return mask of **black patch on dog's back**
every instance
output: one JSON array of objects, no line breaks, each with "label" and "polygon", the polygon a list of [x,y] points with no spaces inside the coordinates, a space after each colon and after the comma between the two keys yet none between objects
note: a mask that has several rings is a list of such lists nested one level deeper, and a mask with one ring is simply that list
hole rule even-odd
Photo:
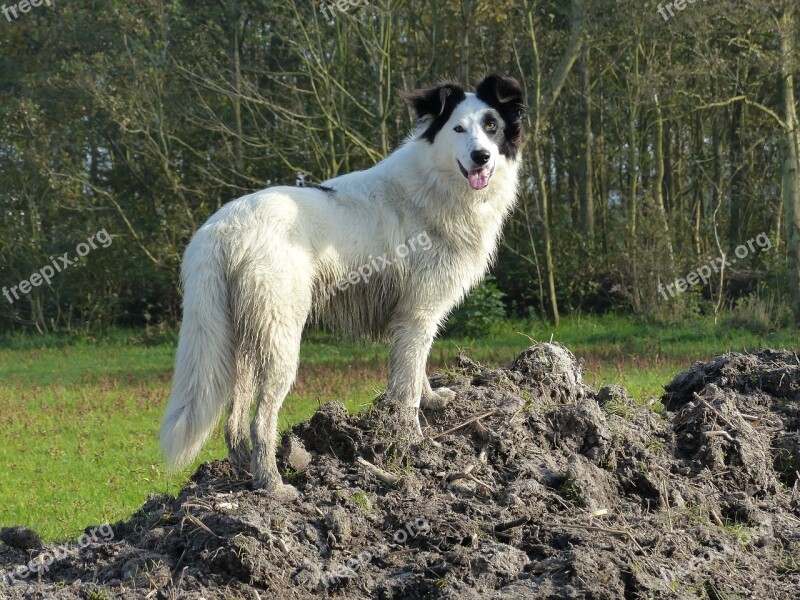
[{"label": "black patch on dog's back", "polygon": [[414,111],[420,121],[430,116],[432,119],[427,128],[420,137],[433,144],[436,135],[446,124],[456,106],[467,97],[464,91],[458,84],[446,82],[434,88],[419,90],[403,94],[404,100]]},{"label": "black patch on dog's back", "polygon": [[328,194],[333,194],[335,193],[335,189],[331,187],[319,184],[316,184],[312,185],[307,187],[309,187],[318,189]]},{"label": "black patch on dog's back", "polygon": [[504,140],[499,149],[500,153],[509,158],[515,158],[522,142],[522,117],[525,111],[522,91],[517,81],[510,77],[502,77],[492,74],[485,77],[476,87],[476,96],[491,107],[498,111],[504,123]]}]

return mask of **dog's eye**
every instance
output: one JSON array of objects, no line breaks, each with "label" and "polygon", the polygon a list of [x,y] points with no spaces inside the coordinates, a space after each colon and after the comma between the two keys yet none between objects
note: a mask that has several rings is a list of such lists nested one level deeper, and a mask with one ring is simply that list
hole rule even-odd
[{"label": "dog's eye", "polygon": [[460,125],[458,125],[454,127],[454,131],[459,133],[463,133],[466,131],[464,127]]},{"label": "dog's eye", "polygon": [[495,132],[497,129],[497,123],[492,121],[490,121],[485,124],[485,130],[488,132]]}]

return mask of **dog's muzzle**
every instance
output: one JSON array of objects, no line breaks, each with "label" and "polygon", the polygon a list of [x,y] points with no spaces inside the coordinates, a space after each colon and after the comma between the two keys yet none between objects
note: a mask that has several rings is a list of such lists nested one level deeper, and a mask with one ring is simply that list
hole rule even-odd
[{"label": "dog's muzzle", "polygon": [[458,166],[461,172],[467,180],[471,188],[475,190],[480,190],[486,188],[494,171],[494,167],[489,168],[485,166],[480,167],[469,170],[465,169],[461,162],[457,159]]}]

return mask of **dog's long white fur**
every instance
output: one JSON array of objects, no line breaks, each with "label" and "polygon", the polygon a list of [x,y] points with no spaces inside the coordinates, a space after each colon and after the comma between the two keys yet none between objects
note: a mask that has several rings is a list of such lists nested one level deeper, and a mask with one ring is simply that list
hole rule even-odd
[{"label": "dog's long white fur", "polygon": [[[316,188],[273,187],[230,202],[203,224],[188,246],[183,263],[184,309],[172,391],[159,438],[169,466],[183,467],[196,457],[232,396],[226,436],[232,459],[248,461],[256,483],[265,487],[281,486],[275,462],[278,409],[293,383],[297,369],[301,332],[311,318],[353,335],[388,336],[390,343],[389,383],[386,395],[399,407],[417,411],[421,398],[436,399],[425,376],[425,364],[432,340],[449,311],[482,277],[495,253],[502,224],[515,201],[520,160],[501,155],[495,142],[472,128],[467,136],[455,134],[450,122],[469,123],[488,106],[469,93],[432,143],[418,138],[426,122],[401,147],[374,167],[325,182],[334,192]],[[476,146],[490,147],[494,171],[488,188],[472,190],[458,168],[457,159],[464,163]],[[371,260],[386,253],[394,264],[334,295],[322,293]],[[431,241],[429,250],[417,249],[401,260],[396,257],[397,247],[422,234]],[[250,433],[246,427],[253,394],[259,399]],[[247,441],[252,437],[252,455]]]},{"label": "dog's long white fur", "polygon": [[231,390],[234,370],[234,354],[233,333],[228,302],[228,292],[220,241],[210,236],[196,236],[192,242],[192,252],[187,251],[182,268],[182,278],[184,285],[183,320],[181,324],[172,392],[161,430],[161,444],[168,464],[174,467],[184,466],[194,459],[213,430]]}]

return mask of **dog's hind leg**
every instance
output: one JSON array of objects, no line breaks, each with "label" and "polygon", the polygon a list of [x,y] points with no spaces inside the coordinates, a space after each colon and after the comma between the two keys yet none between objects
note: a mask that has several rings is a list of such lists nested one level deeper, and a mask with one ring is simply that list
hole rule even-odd
[{"label": "dog's hind leg", "polygon": [[[280,499],[291,499],[297,496],[297,489],[283,485],[276,461],[279,410],[294,381],[299,361],[300,342],[303,328],[310,312],[313,274],[304,254],[287,252],[283,255],[259,256],[257,260],[249,261],[232,277],[234,290],[232,305],[237,339],[243,357],[250,361],[253,371],[253,388],[256,392],[257,401],[254,418],[250,424],[250,433],[253,446],[249,465],[254,487],[263,489]],[[238,419],[245,419],[247,411],[239,401],[251,392],[242,382],[242,395],[237,401]],[[235,425],[235,419],[231,424],[232,434],[240,439],[242,425]],[[274,251],[285,247],[274,241],[270,248]]]},{"label": "dog's hind leg", "polygon": [[266,342],[264,368],[261,374],[256,411],[251,426],[253,449],[251,461],[251,469],[254,487],[265,489],[281,499],[292,499],[297,496],[297,490],[292,486],[283,484],[276,461],[279,410],[294,381],[299,360],[300,342],[302,323],[291,325],[273,323],[266,337]]},{"label": "dog's hind leg", "polygon": [[236,361],[236,376],[229,414],[225,429],[225,439],[228,450],[228,460],[236,468],[249,471],[251,458],[249,420],[250,407],[255,393],[256,383],[255,372],[251,359],[240,350],[237,354]]}]

